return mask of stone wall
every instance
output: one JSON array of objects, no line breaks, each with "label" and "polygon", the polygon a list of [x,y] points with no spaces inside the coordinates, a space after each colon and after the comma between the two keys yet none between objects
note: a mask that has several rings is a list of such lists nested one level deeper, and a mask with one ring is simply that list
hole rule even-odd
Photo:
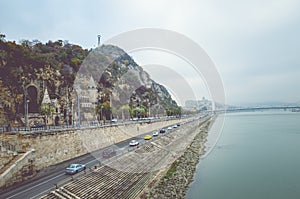
[{"label": "stone wall", "polygon": [[[44,168],[64,161],[72,158],[77,157],[96,150],[138,135],[180,122],[179,120],[171,120],[167,121],[163,121],[148,123],[135,123],[101,127],[58,130],[50,130],[41,132],[26,132],[7,135],[3,134],[0,134],[1,140],[7,142],[19,153],[24,153],[34,150],[34,158],[27,162],[27,166],[35,170],[34,173]],[[23,174],[22,168],[26,168],[26,161],[19,163],[15,163],[10,169],[8,176],[22,176]],[[22,177],[13,177],[8,184],[10,184],[24,180]],[[0,185],[3,184],[3,178],[0,178]]]},{"label": "stone wall", "polygon": [[36,169],[34,164],[35,156],[35,150],[31,149],[33,150],[31,150],[24,154],[13,164],[5,171],[0,175],[0,188],[7,187],[15,183],[16,182],[20,182],[28,179],[34,176],[36,172]]}]

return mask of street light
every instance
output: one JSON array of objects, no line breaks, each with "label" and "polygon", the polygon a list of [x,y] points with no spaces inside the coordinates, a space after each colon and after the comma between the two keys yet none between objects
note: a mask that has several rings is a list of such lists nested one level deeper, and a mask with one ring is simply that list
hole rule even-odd
[{"label": "street light", "polygon": [[71,78],[71,77],[73,73],[73,69],[72,67],[68,65],[64,65],[62,68],[61,72],[64,77],[64,78],[66,85],[66,121],[68,127],[69,124],[69,92],[68,79]]},{"label": "street light", "polygon": [[[80,98],[78,92],[78,91],[75,87],[74,90],[73,90],[75,94],[77,97],[77,125],[81,126],[79,125],[81,125],[80,110]],[[73,114],[73,121],[74,119],[74,114],[75,116],[74,111],[74,106],[73,108],[74,104],[72,102],[72,106],[73,112],[72,110]],[[74,122],[73,123],[74,125]]]},{"label": "street light", "polygon": [[112,124],[112,93],[110,93],[110,121]]},{"label": "street light", "polygon": [[102,121],[101,125],[103,122],[103,113],[102,108],[103,110],[103,105],[101,103],[100,108],[100,121]]},{"label": "street light", "polygon": [[27,95],[25,95],[25,101],[24,106],[25,104],[25,111],[24,109],[25,115],[25,129],[28,128],[28,105],[29,101],[30,100],[26,99]]},{"label": "street light", "polygon": [[24,96],[24,115],[25,125],[24,123],[25,129],[28,127],[28,106],[29,100],[27,98],[28,95],[26,85],[25,87],[27,79],[25,75],[24,77],[23,70],[20,66],[17,70],[18,70],[19,76],[20,80],[19,78],[19,83],[23,84],[22,85]]}]

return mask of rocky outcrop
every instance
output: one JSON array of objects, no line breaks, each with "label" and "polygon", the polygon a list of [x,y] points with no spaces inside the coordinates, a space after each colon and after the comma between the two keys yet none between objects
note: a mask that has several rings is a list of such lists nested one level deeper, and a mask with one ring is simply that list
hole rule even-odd
[{"label": "rocky outcrop", "polygon": [[[149,74],[131,58],[128,54],[118,47],[110,45],[103,45],[90,52],[87,58],[85,59],[78,72],[77,77],[87,76],[88,77],[92,76],[97,83],[97,87],[99,92],[99,101],[102,103],[112,100],[113,108],[117,110],[124,108],[124,106],[128,106],[132,109],[137,108],[144,109],[145,113],[140,115],[140,117],[147,117],[150,108],[154,116],[155,115],[159,115],[164,113],[171,108],[176,116],[175,110],[178,110],[178,106],[165,87],[157,83],[151,79]],[[121,117],[121,111],[113,111]],[[79,79],[75,81],[75,84],[83,82]]]}]

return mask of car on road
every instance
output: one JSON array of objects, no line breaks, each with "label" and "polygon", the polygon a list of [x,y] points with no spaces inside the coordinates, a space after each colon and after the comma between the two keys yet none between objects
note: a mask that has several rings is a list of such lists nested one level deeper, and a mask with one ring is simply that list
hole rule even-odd
[{"label": "car on road", "polygon": [[102,153],[102,157],[104,158],[108,158],[112,157],[116,155],[116,151],[114,149],[108,148],[109,149],[105,149]]},{"label": "car on road", "polygon": [[119,121],[115,118],[110,121],[113,123],[117,123]]},{"label": "car on road", "polygon": [[136,140],[131,140],[129,144],[129,146],[135,146],[139,145],[139,142]]},{"label": "car on road", "polygon": [[145,135],[144,138],[144,140],[148,140],[152,139],[152,136],[150,135]]},{"label": "car on road", "polygon": [[33,128],[45,128],[46,126],[46,124],[44,123],[39,122],[37,123],[36,123],[32,126],[30,127]]},{"label": "car on road", "polygon": [[160,133],[165,133],[166,131],[166,129],[160,129]]},{"label": "car on road", "polygon": [[158,131],[154,131],[152,135],[154,136],[158,136],[159,134],[159,132]]},{"label": "car on road", "polygon": [[86,169],[86,166],[83,164],[71,164],[65,169],[65,173],[68,174],[75,174]]},{"label": "car on road", "polygon": [[180,127],[182,125],[179,123],[178,122],[177,127]]},{"label": "car on road", "polygon": [[167,130],[172,130],[172,127],[168,127]]}]

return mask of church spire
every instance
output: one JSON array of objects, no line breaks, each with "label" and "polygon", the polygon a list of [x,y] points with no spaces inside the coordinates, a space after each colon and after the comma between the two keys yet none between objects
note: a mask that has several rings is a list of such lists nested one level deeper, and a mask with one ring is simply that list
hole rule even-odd
[{"label": "church spire", "polygon": [[42,104],[47,104],[51,103],[51,100],[49,96],[47,88],[46,87],[44,94],[43,101],[42,99]]}]

